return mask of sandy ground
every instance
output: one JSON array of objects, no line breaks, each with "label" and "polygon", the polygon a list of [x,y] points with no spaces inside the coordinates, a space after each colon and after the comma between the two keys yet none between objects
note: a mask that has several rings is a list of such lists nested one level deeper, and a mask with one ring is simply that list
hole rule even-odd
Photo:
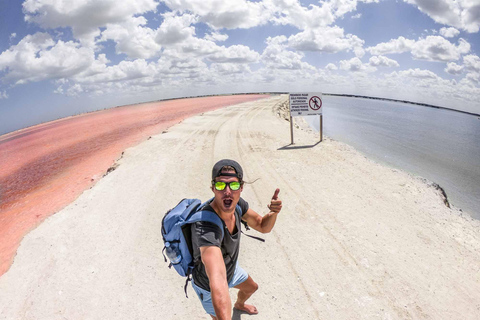
[{"label": "sandy ground", "polygon": [[[12,267],[0,279],[0,319],[209,319],[189,286],[189,300],[183,294],[184,279],[168,268],[162,257],[161,220],[166,211],[184,197],[210,198],[209,183],[212,165],[221,158],[233,158],[242,163],[247,181],[260,180],[245,186],[242,195],[257,212],[264,212],[276,187],[280,188],[284,207],[273,231],[265,236],[265,244],[243,236],[240,263],[259,284],[260,289],[250,300],[261,312],[254,319],[480,319],[480,223],[446,207],[438,190],[420,178],[374,163],[347,145],[328,139],[317,145],[318,135],[295,128],[295,146],[290,146],[289,123],[277,115],[276,109],[287,97],[278,96],[228,107],[190,118],[149,140],[127,150],[118,167],[63,210],[51,217],[24,238]],[[235,312],[232,319],[248,319],[252,317]],[[237,292],[231,290],[232,300]]]},{"label": "sandy ground", "polygon": [[242,95],[215,96],[152,102],[120,107],[66,118],[42,124],[0,136],[0,277],[7,271],[11,264],[22,238],[45,219],[74,201],[83,191],[96,183],[107,171],[121,155],[122,151],[147,139],[150,135],[157,134],[184,119],[202,112],[209,111],[233,104],[260,99],[267,95]]}]

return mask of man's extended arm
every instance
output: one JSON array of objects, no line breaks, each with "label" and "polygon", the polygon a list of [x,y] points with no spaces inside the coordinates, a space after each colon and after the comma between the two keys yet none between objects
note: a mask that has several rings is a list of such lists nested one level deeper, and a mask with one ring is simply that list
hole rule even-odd
[{"label": "man's extended arm", "polygon": [[253,210],[249,208],[247,212],[243,215],[242,219],[246,221],[250,227],[262,233],[267,233],[271,231],[275,224],[278,213],[281,211],[282,205],[282,201],[278,199],[279,189],[276,189],[269,206],[270,212],[263,216],[261,216]]},{"label": "man's extended arm", "polygon": [[217,320],[231,320],[232,314],[231,315],[232,307],[230,297],[229,295],[225,264],[223,258],[220,248],[215,246],[207,246],[205,247],[200,247],[201,258],[203,263],[205,266],[206,273],[209,279],[212,301]]}]

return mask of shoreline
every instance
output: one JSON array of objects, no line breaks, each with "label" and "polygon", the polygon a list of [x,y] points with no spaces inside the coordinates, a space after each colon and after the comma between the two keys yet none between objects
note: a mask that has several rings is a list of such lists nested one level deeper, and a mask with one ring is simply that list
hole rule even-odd
[{"label": "shoreline", "polygon": [[[405,171],[415,176],[425,179],[429,183],[441,189],[445,196],[447,206],[451,205],[462,212],[466,216],[480,221],[480,214],[477,209],[480,208],[476,196],[476,189],[467,188],[468,184],[463,177],[463,174],[470,171],[472,177],[477,177],[477,179],[471,179],[471,182],[478,179],[478,173],[473,162],[466,162],[464,167],[454,166],[450,167],[445,164],[447,162],[453,163],[456,159],[452,157],[452,152],[445,154],[443,167],[436,167],[435,171],[419,158],[419,151],[425,145],[410,143],[410,141],[400,137],[397,139],[398,143],[405,147],[405,152],[401,154],[395,149],[380,139],[380,133],[373,130],[365,133],[372,135],[358,140],[354,137],[361,137],[361,132],[352,131],[352,129],[346,129],[342,132],[332,127],[336,125],[341,127],[345,126],[346,122],[326,119],[324,113],[324,127],[328,126],[328,130],[327,136],[332,139],[328,132],[341,141],[350,145],[367,157],[383,165],[400,170]],[[298,123],[305,129],[311,130],[318,135],[318,116],[309,118],[295,117],[294,123]],[[434,155],[438,156],[441,151],[430,150],[433,154],[428,156],[431,161],[434,161]],[[445,142],[445,149],[452,145],[452,140]],[[378,146],[372,143],[375,139],[379,142]],[[340,100],[348,104],[348,100]],[[362,117],[361,121],[369,121]],[[413,153],[408,157],[409,151]],[[395,108],[401,108],[401,106],[395,106]],[[285,119],[289,121],[287,114]],[[435,111],[428,113],[431,114],[435,113]],[[287,106],[282,107],[286,110]],[[471,121],[476,122],[473,118]],[[475,152],[473,148],[471,152]]]},{"label": "shoreline", "polygon": [[[4,136],[37,126],[44,124],[48,124],[52,122],[89,114],[97,112],[106,111],[113,109],[152,103],[158,103],[178,100],[187,99],[229,96],[246,95],[279,95],[290,94],[287,92],[261,92],[239,93],[232,93],[216,94],[180,97],[172,98],[168,98],[150,101],[140,102],[127,105],[123,105],[111,107],[105,107],[105,108],[65,117],[46,121],[23,128],[1,134],[0,135],[0,141]],[[474,116],[476,115],[480,121],[480,113],[476,113],[462,110],[444,107],[425,103],[389,98],[370,96],[347,94],[323,93],[323,95],[330,96],[334,96],[369,99],[404,103],[409,104],[416,105],[438,109],[441,109],[458,112]]]},{"label": "shoreline", "polygon": [[[442,199],[444,203],[447,208],[452,208],[450,203],[448,199],[448,195],[443,187],[437,183],[429,180],[423,177],[389,165],[385,163],[373,159],[357,149],[353,146],[346,144],[357,152],[363,155],[370,160],[380,165],[389,167],[395,170],[399,170],[407,173],[418,179],[424,180],[426,184],[432,186],[440,192]],[[295,129],[296,128],[301,130],[316,135],[320,133],[314,128],[306,121],[304,117],[293,117]],[[275,107],[275,111],[276,115],[290,123],[290,118],[289,114],[288,103],[284,102]],[[329,139],[333,141],[338,141],[332,138],[327,135],[323,135],[324,138]],[[469,214],[465,212],[466,217],[477,220]],[[460,207],[452,206],[463,213],[464,211]],[[340,143],[345,143],[340,141],[339,141]]]}]

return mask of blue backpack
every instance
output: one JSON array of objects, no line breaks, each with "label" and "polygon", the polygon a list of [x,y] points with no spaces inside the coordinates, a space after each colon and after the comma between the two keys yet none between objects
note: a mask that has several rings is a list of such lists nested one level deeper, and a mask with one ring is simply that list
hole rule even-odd
[{"label": "blue backpack", "polygon": [[[193,255],[193,251],[191,237],[190,224],[200,221],[206,221],[216,224],[221,230],[223,239],[224,231],[223,220],[214,212],[207,210],[203,210],[206,205],[210,202],[213,198],[202,204],[200,200],[196,199],[183,199],[173,208],[166,213],[162,221],[162,236],[165,245],[162,252],[166,263],[165,250],[170,261],[169,268],[173,266],[177,273],[184,277],[187,277],[184,288],[186,295],[188,299],[187,290],[188,282],[191,281],[191,277],[194,266]],[[266,241],[255,236],[245,235],[261,241]],[[241,207],[237,204],[236,209],[241,213]],[[246,223],[242,221],[248,231],[250,229]]]},{"label": "blue backpack", "polygon": [[[222,239],[223,237],[223,223],[220,217],[214,212],[206,210],[202,210],[208,201],[202,204],[200,200],[196,199],[183,199],[173,208],[166,213],[162,221],[162,235],[165,246],[162,251],[166,263],[165,249],[170,260],[169,268],[173,267],[180,275],[187,278],[184,289],[187,296],[187,287],[188,283],[191,279],[191,274],[194,267],[192,241],[191,243],[190,224],[200,221],[207,221],[216,224],[222,231]],[[172,256],[167,253],[174,252]]]}]

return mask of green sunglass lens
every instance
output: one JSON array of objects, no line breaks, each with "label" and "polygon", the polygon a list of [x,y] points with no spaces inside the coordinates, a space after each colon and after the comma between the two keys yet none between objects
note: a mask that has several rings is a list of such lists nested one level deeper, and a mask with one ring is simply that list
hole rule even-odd
[{"label": "green sunglass lens", "polygon": [[224,182],[216,182],[215,185],[216,190],[217,190],[221,191],[225,189],[226,185],[226,183]]},{"label": "green sunglass lens", "polygon": [[234,191],[238,190],[240,187],[240,183],[238,182],[231,182],[230,185],[230,189]]}]

